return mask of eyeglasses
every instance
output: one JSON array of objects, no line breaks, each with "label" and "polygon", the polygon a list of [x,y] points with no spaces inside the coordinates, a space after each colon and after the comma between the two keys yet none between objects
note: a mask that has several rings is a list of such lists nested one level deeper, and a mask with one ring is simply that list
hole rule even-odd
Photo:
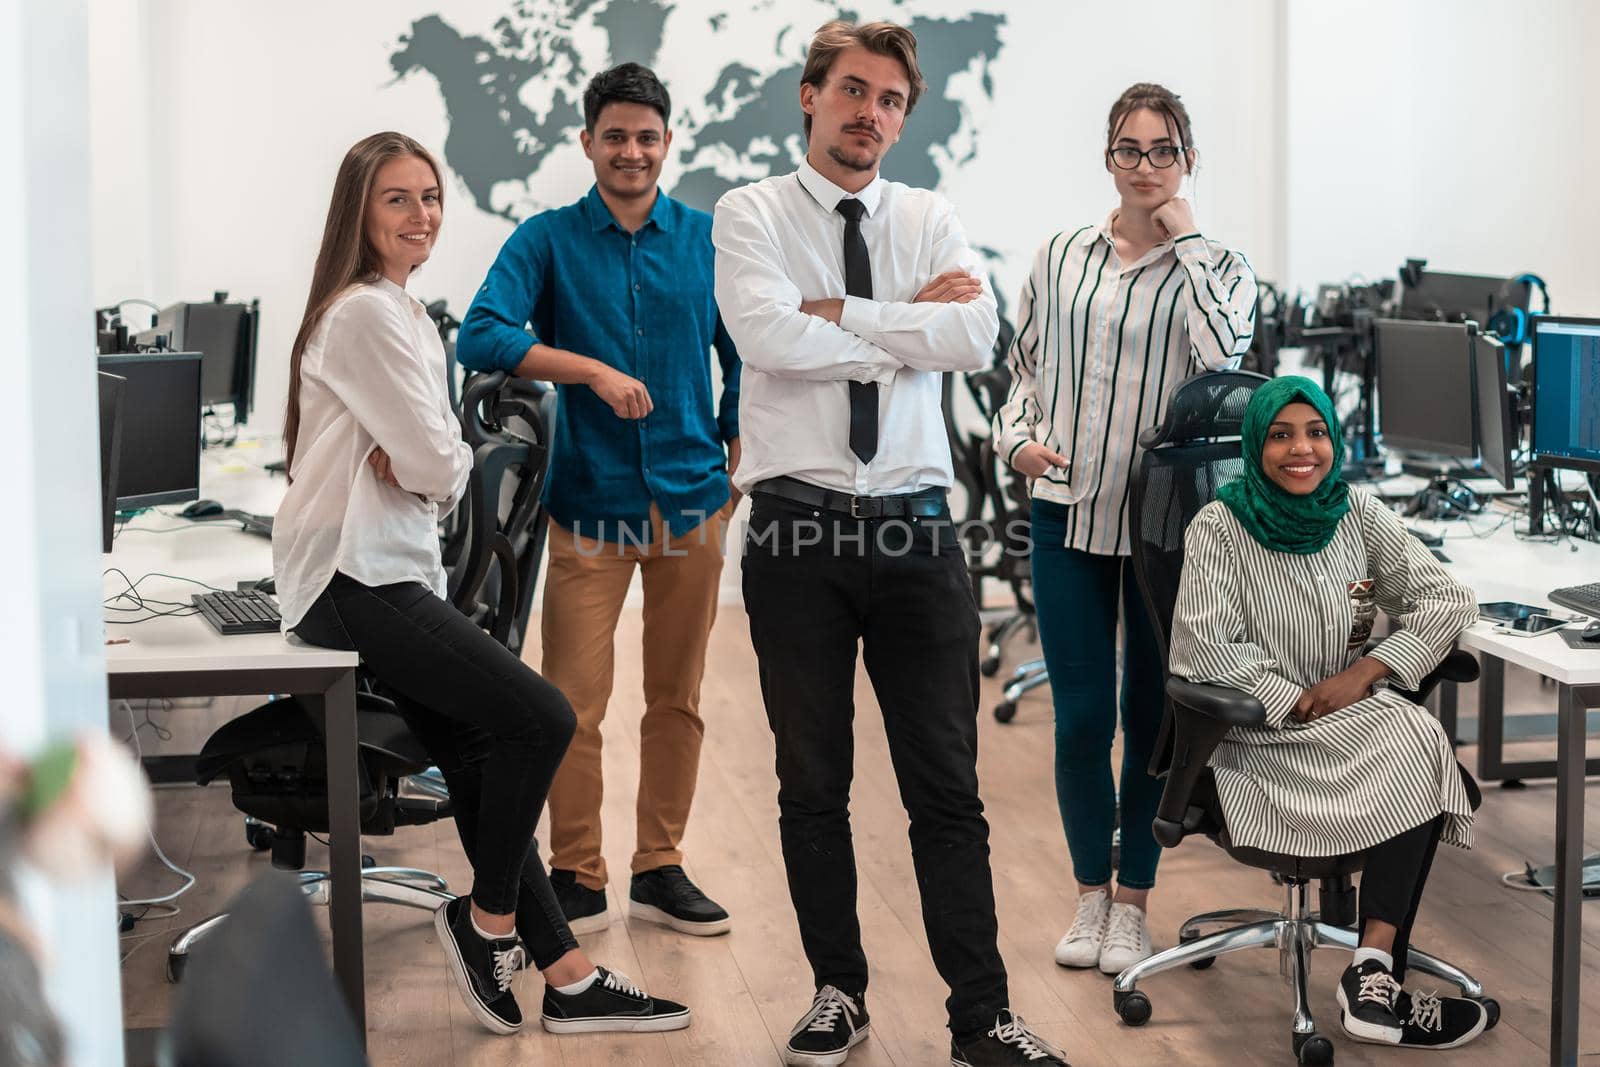
[{"label": "eyeglasses", "polygon": [[1175,165],[1183,149],[1179,146],[1159,145],[1145,151],[1129,146],[1122,146],[1111,149],[1109,154],[1113,162],[1120,170],[1135,170],[1146,157],[1154,168],[1165,169]]}]

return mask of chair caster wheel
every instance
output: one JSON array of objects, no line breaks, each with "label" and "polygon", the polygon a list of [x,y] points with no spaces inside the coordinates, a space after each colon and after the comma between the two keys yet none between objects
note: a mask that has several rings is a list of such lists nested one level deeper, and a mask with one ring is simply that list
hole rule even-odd
[{"label": "chair caster wheel", "polygon": [[1494,1028],[1500,1020],[1501,1010],[1497,1000],[1491,997],[1476,998],[1484,1008],[1487,1016],[1485,1027],[1486,1031]]},{"label": "chair caster wheel", "polygon": [[1115,1009],[1124,1023],[1134,1027],[1142,1026],[1150,1019],[1152,1012],[1151,1002],[1146,994],[1138,990],[1132,990],[1125,992],[1113,990],[1113,1000]]},{"label": "chair caster wheel", "polygon": [[375,868],[377,865],[375,858],[369,855],[363,854],[361,857],[361,865],[362,869],[368,869]]},{"label": "chair caster wheel", "polygon": [[[1208,969],[1216,963],[1217,957],[1214,956],[1193,962],[1189,965],[1193,970],[1202,971]],[[1187,944],[1199,939],[1198,935],[1191,937],[1182,937],[1181,935],[1179,940],[1180,944]]]},{"label": "chair caster wheel", "polygon": [[980,661],[979,668],[981,674],[985,677],[993,677],[998,673],[1000,665],[1000,658],[996,656],[986,656]]},{"label": "chair caster wheel", "polygon": [[1325,1067],[1334,1063],[1334,1048],[1332,1042],[1326,1037],[1316,1032],[1306,1035],[1294,1035],[1294,1047],[1298,1063],[1312,1067]]},{"label": "chair caster wheel", "polygon": [[270,849],[273,844],[273,828],[267,824],[258,822],[246,821],[245,826],[245,839],[253,851],[264,851]]},{"label": "chair caster wheel", "polygon": [[167,959],[166,977],[169,983],[176,984],[180,982],[183,976],[187,960],[187,954],[178,953],[169,951]]},{"label": "chair caster wheel", "polygon": [[996,705],[993,710],[994,718],[998,721],[1004,723],[1012,721],[1016,715],[1017,709],[1016,703],[1012,701],[1005,701]]}]

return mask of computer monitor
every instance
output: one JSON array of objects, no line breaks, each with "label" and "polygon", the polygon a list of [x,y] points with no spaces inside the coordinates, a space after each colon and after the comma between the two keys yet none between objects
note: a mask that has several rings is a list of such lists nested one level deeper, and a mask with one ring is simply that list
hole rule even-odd
[{"label": "computer monitor", "polygon": [[123,400],[126,379],[103,371],[98,373],[98,396],[102,547],[103,552],[111,552],[113,542],[117,496],[118,470],[120,464]]},{"label": "computer monitor", "polygon": [[1379,427],[1385,448],[1440,457],[1472,458],[1477,454],[1474,431],[1475,409],[1473,390],[1472,349],[1466,324],[1380,319],[1375,322]]},{"label": "computer monitor", "polygon": [[230,404],[237,424],[246,423],[253,403],[254,357],[258,315],[254,304],[230,303],[221,299],[210,302],[177,303],[160,310],[153,326],[139,337],[166,335],[171,350],[197,352],[202,355],[202,381],[201,402],[207,409]]},{"label": "computer monitor", "polygon": [[1507,490],[1514,488],[1514,454],[1518,441],[1512,394],[1508,388],[1504,345],[1496,338],[1479,331],[1473,323],[1470,327],[1478,448],[1485,474],[1495,479]]},{"label": "computer monitor", "polygon": [[198,499],[199,466],[201,450],[201,354],[165,352],[99,356],[99,370],[124,378],[121,450],[116,489],[117,509],[126,510]]},{"label": "computer monitor", "polygon": [[1540,316],[1533,319],[1533,392],[1530,464],[1547,468],[1568,468],[1600,474],[1600,319]]},{"label": "computer monitor", "polygon": [[1502,277],[1430,271],[1408,265],[1400,270],[1399,317],[1406,319],[1457,322],[1473,320],[1486,325],[1497,312],[1514,307],[1527,311],[1531,300],[1531,284]]}]

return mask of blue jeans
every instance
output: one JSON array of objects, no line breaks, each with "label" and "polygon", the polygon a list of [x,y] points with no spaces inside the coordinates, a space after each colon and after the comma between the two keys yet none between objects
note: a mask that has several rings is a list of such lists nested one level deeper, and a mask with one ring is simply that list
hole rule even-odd
[{"label": "blue jeans", "polygon": [[1124,667],[1121,701],[1123,736],[1120,821],[1122,833],[1118,884],[1133,890],[1153,887],[1160,850],[1151,830],[1162,786],[1147,771],[1164,712],[1163,671],[1158,645],[1129,558],[1098,555],[1064,547],[1070,507],[1036,499],[1032,504],[1032,583],[1041,643],[1053,693],[1056,729],[1056,790],[1075,877],[1084,886],[1108,885],[1112,874],[1111,849],[1118,797],[1109,759],[1117,718],[1114,702],[1117,624],[1120,604],[1124,618]]}]

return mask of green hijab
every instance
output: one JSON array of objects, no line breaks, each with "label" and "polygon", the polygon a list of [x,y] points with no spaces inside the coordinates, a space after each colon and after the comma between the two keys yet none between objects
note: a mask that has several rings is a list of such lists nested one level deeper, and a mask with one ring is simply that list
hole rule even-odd
[{"label": "green hijab", "polygon": [[[1272,379],[1258,388],[1247,406],[1242,428],[1243,476],[1223,485],[1217,495],[1256,541],[1273,551],[1307,556],[1321,550],[1333,537],[1338,524],[1349,508],[1349,485],[1341,478],[1344,448],[1340,424],[1329,396],[1310,379],[1296,375]],[[1334,448],[1332,467],[1314,492],[1302,496],[1287,492],[1268,478],[1262,465],[1262,453],[1270,425],[1285,406],[1296,401],[1309,404],[1325,419]]]}]

